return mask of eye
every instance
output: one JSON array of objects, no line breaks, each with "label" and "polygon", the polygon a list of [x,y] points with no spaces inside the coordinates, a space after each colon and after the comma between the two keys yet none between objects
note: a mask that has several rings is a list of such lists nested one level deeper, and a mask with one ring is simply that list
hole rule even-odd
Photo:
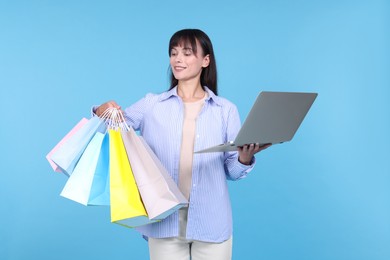
[{"label": "eye", "polygon": [[185,49],[184,51],[184,55],[187,56],[191,56],[192,54],[192,50],[190,49]]},{"label": "eye", "polygon": [[171,50],[170,56],[176,56],[177,55],[177,51],[173,50]]}]

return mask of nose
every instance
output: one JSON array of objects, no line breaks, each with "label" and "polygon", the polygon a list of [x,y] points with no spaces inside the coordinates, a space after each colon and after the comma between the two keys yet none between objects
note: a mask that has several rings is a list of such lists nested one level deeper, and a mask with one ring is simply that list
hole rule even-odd
[{"label": "nose", "polygon": [[177,63],[181,63],[182,61],[182,55],[180,52],[176,54],[175,57],[174,61]]}]

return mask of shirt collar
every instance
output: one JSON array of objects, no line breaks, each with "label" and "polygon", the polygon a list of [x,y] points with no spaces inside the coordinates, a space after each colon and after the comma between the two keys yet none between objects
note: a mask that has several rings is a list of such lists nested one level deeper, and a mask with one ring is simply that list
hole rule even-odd
[{"label": "shirt collar", "polygon": [[[211,100],[218,105],[221,106],[221,102],[219,97],[218,96],[214,94],[214,92],[210,90],[207,86],[204,86],[205,90],[208,94],[208,96],[206,99],[207,102],[211,102],[209,101]],[[177,93],[177,86],[161,94],[159,101],[164,101],[168,99],[173,96],[179,97]]]}]

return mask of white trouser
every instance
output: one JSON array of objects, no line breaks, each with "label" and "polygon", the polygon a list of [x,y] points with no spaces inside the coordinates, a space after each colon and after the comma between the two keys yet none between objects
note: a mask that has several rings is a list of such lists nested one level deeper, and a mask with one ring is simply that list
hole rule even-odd
[{"label": "white trouser", "polygon": [[232,254],[232,238],[229,239],[221,243],[213,243],[187,240],[183,238],[178,237],[174,238],[164,238],[158,239],[149,237],[149,246],[150,260],[231,260]]}]

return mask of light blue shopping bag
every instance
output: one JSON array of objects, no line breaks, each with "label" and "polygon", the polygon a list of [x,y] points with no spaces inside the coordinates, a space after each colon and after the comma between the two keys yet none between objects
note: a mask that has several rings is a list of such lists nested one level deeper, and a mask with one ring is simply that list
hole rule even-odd
[{"label": "light blue shopping bag", "polygon": [[96,132],[84,151],[75,167],[73,172],[67,181],[61,193],[61,196],[77,202],[82,204],[86,206],[89,205],[89,200],[91,189],[101,152],[102,145],[106,134]]},{"label": "light blue shopping bag", "polygon": [[96,168],[91,189],[90,194],[88,205],[110,205],[110,197],[109,174],[109,136],[110,135],[106,134],[103,140],[99,157]]},{"label": "light blue shopping bag", "polygon": [[73,135],[68,139],[52,154],[50,159],[63,170],[63,172],[69,176],[71,175],[75,167],[81,156],[88,144],[97,131],[103,133],[106,129],[105,122],[97,116],[94,116],[86,123]]}]

